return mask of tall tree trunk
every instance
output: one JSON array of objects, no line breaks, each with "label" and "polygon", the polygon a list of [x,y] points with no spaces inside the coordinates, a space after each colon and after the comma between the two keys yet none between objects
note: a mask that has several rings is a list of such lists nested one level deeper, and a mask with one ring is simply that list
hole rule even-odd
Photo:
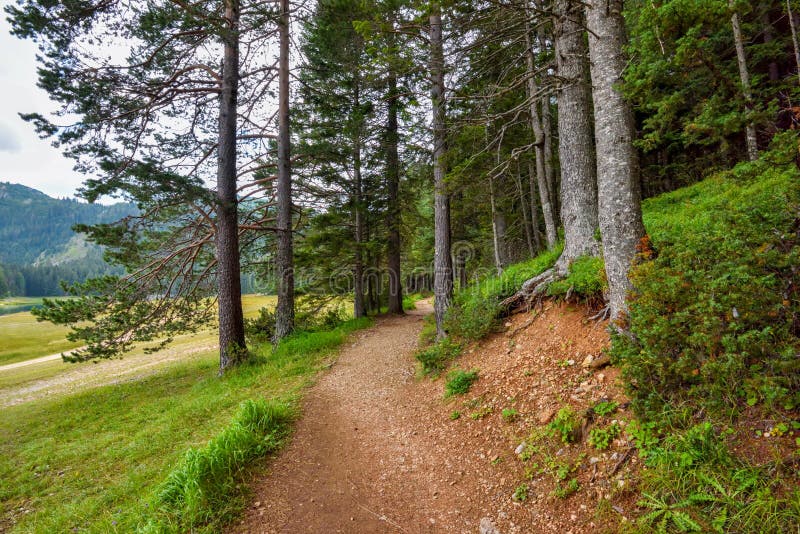
[{"label": "tall tree trunk", "polygon": [[504,265],[503,250],[503,244],[501,235],[501,231],[504,231],[504,226],[501,230],[501,223],[499,214],[496,206],[494,186],[494,179],[490,174],[489,179],[490,204],[492,224],[493,241],[494,257],[496,270],[498,275],[502,274]]},{"label": "tall tree trunk", "polygon": [[538,227],[538,219],[536,215],[535,197],[531,197],[530,208],[534,211],[529,215],[529,206],[522,183],[521,173],[519,166],[519,162],[517,162],[517,167],[514,176],[523,216],[523,227],[529,254],[530,257],[534,257],[541,246],[541,242]]},{"label": "tall tree trunk", "polygon": [[[743,39],[738,15],[735,10],[735,0],[729,0],[729,5],[732,10],[731,20],[741,84],[742,92],[745,100],[746,112],[748,116],[752,109],[753,103],[749,73],[747,65]],[[749,160],[754,162],[758,157],[757,139],[755,127],[750,117],[747,117],[745,132],[747,151]]]},{"label": "tall tree trunk", "polygon": [[[364,232],[362,171],[361,152],[361,134],[359,130],[354,137],[353,167],[354,185],[354,227],[355,246],[353,276],[354,302],[354,317],[358,318],[366,316],[364,297],[364,267],[363,252]],[[360,105],[359,82],[357,82],[354,91],[354,107],[358,110]]]},{"label": "tall tree trunk", "polygon": [[467,284],[467,276],[466,265],[469,253],[468,246],[465,242],[466,237],[466,233],[464,221],[463,192],[459,190],[454,193],[453,200],[458,207],[457,212],[461,214],[461,217],[456,217],[453,223],[453,237],[456,243],[453,256],[454,262],[454,276],[458,281],[459,290],[465,288]]},{"label": "tall tree trunk", "polygon": [[399,98],[397,84],[397,76],[392,65],[390,69],[388,84],[388,113],[386,133],[386,164],[388,203],[387,218],[388,236],[387,259],[389,278],[388,310],[389,314],[403,314],[402,298],[401,265],[400,207],[398,198],[400,175],[400,168],[398,152],[399,135],[398,128],[398,116]]},{"label": "tall tree trunk", "polygon": [[592,0],[586,7],[594,107],[599,216],[605,270],[609,286],[609,304],[612,318],[617,318],[627,311],[626,298],[632,286],[627,275],[636,253],[636,247],[645,232],[641,214],[638,157],[633,144],[635,129],[632,108],[617,89],[627,62],[623,50],[626,41],[625,24],[622,14],[623,0]]},{"label": "tall tree trunk", "polygon": [[442,36],[441,5],[434,1],[431,6],[429,35],[431,56],[430,61],[433,140],[434,201],[434,291],[435,301],[434,305],[437,339],[446,338],[444,323],[446,313],[451,303],[453,292],[453,274],[452,270],[450,216],[449,195],[445,181],[445,163],[444,158],[446,138],[445,121],[445,111],[444,58]]},{"label": "tall tree trunk", "polygon": [[598,245],[593,235],[598,225],[595,155],[592,136],[589,86],[587,82],[587,52],[584,29],[582,4],[573,0],[555,0],[556,23],[555,28],[555,40],[558,75],[562,81],[558,96],[559,157],[561,164],[561,216],[564,227],[565,242],[563,253],[556,266],[557,274],[562,275],[566,273],[571,262],[581,256],[598,254]]},{"label": "tall tree trunk", "polygon": [[787,8],[787,13],[790,25],[796,66],[798,79],[800,80],[800,44],[798,41],[797,21],[791,7],[791,0],[786,0]]},{"label": "tall tree trunk", "polygon": [[237,362],[237,358],[245,347],[243,312],[242,308],[238,227],[237,170],[237,98],[239,78],[239,0],[225,0],[225,21],[227,25],[224,41],[224,53],[219,115],[218,161],[217,176],[217,231],[216,235],[219,335],[220,364],[219,368],[220,374]]},{"label": "tall tree trunk", "polygon": [[[540,100],[542,127],[544,134],[544,153],[545,157],[544,161],[547,190],[550,196],[550,207],[556,233],[560,224],[560,212],[559,191],[553,162],[554,158],[553,140],[554,134],[552,121],[551,104],[551,97],[550,93],[545,93]],[[547,42],[544,28],[539,27],[538,34],[541,50],[546,50]]]},{"label": "tall tree trunk", "polygon": [[[546,137],[550,137],[550,132],[544,130],[538,106],[541,98],[535,76],[535,60],[533,52],[531,33],[527,16],[526,17],[525,30],[527,79],[527,90],[530,110],[529,114],[531,126],[534,133],[536,174],[545,225],[545,233],[549,249],[554,247],[557,240],[557,227],[553,212],[547,174],[547,160],[549,156],[546,152]],[[532,180],[530,184],[531,196],[531,209],[535,211],[534,191],[535,187]]]},{"label": "tall tree trunk", "polygon": [[278,115],[279,121],[278,144],[277,212],[277,222],[278,236],[276,262],[278,299],[276,309],[276,318],[275,341],[279,341],[294,330],[294,282],[293,259],[292,210],[292,187],[290,153],[289,92],[289,51],[290,35],[289,0],[280,0],[281,14],[279,28],[280,49],[279,54],[279,104]]}]

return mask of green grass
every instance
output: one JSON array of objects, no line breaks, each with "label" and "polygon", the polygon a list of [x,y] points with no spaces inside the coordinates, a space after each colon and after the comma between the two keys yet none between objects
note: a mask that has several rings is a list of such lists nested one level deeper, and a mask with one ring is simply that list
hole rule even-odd
[{"label": "green grass", "polygon": [[[0,365],[8,364],[59,353],[80,346],[80,343],[72,342],[66,339],[69,328],[47,322],[39,322],[28,311],[0,316]],[[273,306],[277,299],[273,296],[243,295],[243,310],[247,318],[255,315],[261,307]],[[14,297],[13,302],[27,301],[31,303],[40,303],[41,299]],[[205,333],[211,338],[217,335]],[[5,377],[0,374],[0,382]]]},{"label": "green grass", "polygon": [[247,473],[252,469],[251,463],[278,449],[288,434],[296,410],[286,403],[248,400],[242,403],[232,423],[210,441],[205,447],[189,450],[178,465],[156,491],[151,504],[154,511],[142,531],[147,532],[182,532],[215,531],[224,525],[227,519],[235,516],[241,507],[239,486],[245,482]]},{"label": "green grass", "polygon": [[57,353],[78,347],[79,343],[68,341],[65,337],[69,329],[63,326],[38,322],[28,311],[0,316],[0,365],[8,364]]},{"label": "green grass", "polygon": [[[242,402],[251,399],[266,399],[282,407],[293,407],[302,390],[321,367],[324,359],[354,330],[369,325],[369,320],[350,320],[331,332],[296,334],[273,350],[268,344],[254,349],[255,359],[217,379],[217,354],[203,354],[190,361],[169,366],[144,379],[92,389],[73,395],[45,399],[4,409],[0,417],[0,528],[14,532],[131,532],[153,517],[152,504],[163,481],[186,468],[186,449],[216,450],[217,445],[207,445],[213,438],[226,435],[237,423],[230,424]],[[234,493],[225,490],[224,508],[212,511],[178,507],[178,514],[168,514],[166,524],[185,525],[182,518],[216,517],[220,522],[228,519],[244,505],[244,488],[234,485]],[[155,514],[163,518],[164,509]]]}]

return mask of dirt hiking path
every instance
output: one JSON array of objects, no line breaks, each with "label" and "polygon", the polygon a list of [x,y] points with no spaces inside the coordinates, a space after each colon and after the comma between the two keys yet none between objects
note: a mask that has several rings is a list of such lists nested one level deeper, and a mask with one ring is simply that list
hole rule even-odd
[{"label": "dirt hiking path", "polygon": [[[442,422],[419,420],[419,405],[431,394],[415,378],[414,352],[424,316],[432,311],[430,302],[422,301],[405,316],[381,318],[374,327],[360,334],[342,349],[336,363],[307,394],[303,415],[290,444],[273,463],[266,478],[256,483],[254,501],[245,518],[232,532],[332,533],[425,532],[476,532],[480,518],[478,508],[457,484],[466,467],[448,464],[457,454],[442,454],[442,449],[457,451],[460,443],[443,443],[424,428],[440,426]],[[439,479],[444,471],[447,479]],[[439,392],[435,401],[441,403]]]},{"label": "dirt hiking path", "polygon": [[[580,364],[597,356],[609,342],[604,326],[587,319],[586,311],[563,304],[547,305],[539,314],[520,314],[506,320],[502,330],[467,348],[454,364],[465,369],[480,368],[479,378],[467,395],[444,399],[444,380],[416,379],[415,353],[424,316],[432,312],[430,302],[422,301],[404,317],[380,317],[374,327],[356,334],[341,350],[335,363],[306,394],[302,417],[289,445],[269,464],[269,471],[251,484],[254,494],[245,515],[228,532],[306,534],[439,533],[506,534],[548,533],[575,534],[617,531],[618,515],[630,510],[632,498],[611,490],[621,482],[607,474],[628,445],[621,442],[603,453],[578,446],[570,447],[568,454],[586,453],[574,473],[583,490],[567,498],[553,498],[554,477],[534,473],[531,479],[517,454],[532,429],[546,423],[566,401],[580,414],[604,397],[624,401],[617,383],[618,371],[609,368],[589,371]],[[598,501],[610,498],[615,510],[598,517]],[[513,499],[521,483],[529,487],[525,499]],[[514,408],[516,417],[506,418],[502,413],[505,408]]]}]

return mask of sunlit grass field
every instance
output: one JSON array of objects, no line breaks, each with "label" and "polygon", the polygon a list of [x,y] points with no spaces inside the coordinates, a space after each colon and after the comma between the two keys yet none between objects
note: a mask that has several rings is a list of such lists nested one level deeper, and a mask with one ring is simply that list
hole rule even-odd
[{"label": "sunlit grass field", "polygon": [[[165,364],[147,376],[10,406],[0,412],[0,532],[133,532],[149,517],[153,492],[189,447],[201,446],[227,426],[242,400],[264,398],[292,404],[331,354],[352,330],[369,325],[369,320],[350,321],[330,332],[298,333],[274,350],[268,345],[253,348],[256,360],[217,378],[217,350],[200,351],[181,361]],[[245,297],[245,313],[252,317],[261,306],[274,304],[274,297]],[[217,337],[210,331],[186,340],[187,347],[213,343]],[[13,371],[24,373],[25,367]]]}]

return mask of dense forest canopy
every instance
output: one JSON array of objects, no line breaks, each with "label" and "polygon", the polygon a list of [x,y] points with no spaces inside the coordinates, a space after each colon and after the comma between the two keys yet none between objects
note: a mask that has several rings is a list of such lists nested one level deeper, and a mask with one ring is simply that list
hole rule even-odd
[{"label": "dense forest canopy", "polygon": [[[292,6],[233,0],[184,8],[158,2],[146,7],[120,0],[90,7],[31,1],[7,8],[17,36],[35,39],[42,49],[40,83],[77,123],[65,128],[52,117],[26,115],[43,136],[54,136],[83,170],[94,174],[81,193],[89,200],[115,193],[137,204],[137,216],[83,228],[127,274],[74,286],[72,293],[85,299],[81,305],[51,303],[42,316],[66,323],[95,318],[97,327],[81,330],[98,357],[124,348],[133,330],[145,341],[168,329],[193,328],[209,318],[208,297],[217,297],[223,344],[244,345],[239,295],[242,276],[278,293],[277,338],[292,331],[294,292],[351,294],[356,317],[383,308],[401,314],[403,291],[436,290],[438,337],[447,337],[445,318],[455,289],[546,250],[561,247],[560,260],[501,306],[510,310],[566,277],[573,263],[590,255],[604,259],[609,315],[623,318],[631,285],[627,273],[644,232],[639,200],[698,181],[713,172],[768,154],[775,139],[789,147],[797,120],[798,71],[797,14],[791,1],[610,1],[601,6],[565,0],[498,3],[474,1],[453,4],[334,0]],[[130,52],[103,56],[101,40]]]}]

